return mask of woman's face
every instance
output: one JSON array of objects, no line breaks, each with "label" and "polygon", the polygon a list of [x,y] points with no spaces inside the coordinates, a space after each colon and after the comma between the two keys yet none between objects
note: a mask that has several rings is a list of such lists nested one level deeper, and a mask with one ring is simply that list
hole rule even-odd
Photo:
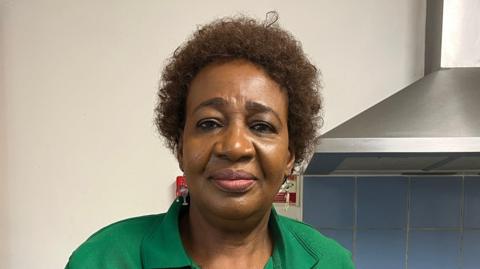
[{"label": "woman's face", "polygon": [[295,159],[289,148],[289,143],[287,119],[288,115],[288,102],[286,94],[262,69],[245,60],[235,60],[226,63],[212,64],[202,69],[193,80],[190,86],[186,104],[186,121],[179,148],[179,162],[185,174],[190,192],[191,206],[205,214],[209,214],[226,219],[235,220],[258,214],[263,214],[268,210],[286,175],[290,173]]}]

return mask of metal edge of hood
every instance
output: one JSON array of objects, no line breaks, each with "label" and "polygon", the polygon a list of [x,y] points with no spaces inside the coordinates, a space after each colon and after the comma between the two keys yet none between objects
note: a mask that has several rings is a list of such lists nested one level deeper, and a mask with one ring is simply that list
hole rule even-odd
[{"label": "metal edge of hood", "polygon": [[473,153],[480,153],[480,137],[431,137],[427,138],[423,137],[411,137],[407,138],[326,138],[321,140],[320,145],[321,151],[316,152],[329,153],[413,153]]},{"label": "metal edge of hood", "polygon": [[326,152],[332,149],[331,141],[335,141],[336,151],[351,152],[360,150],[373,151],[372,147],[380,152],[391,152],[399,150],[403,152],[430,151],[472,151],[480,152],[479,140],[480,136],[480,68],[455,68],[439,70],[426,76],[321,136],[316,152]]},{"label": "metal edge of hood", "polygon": [[[409,160],[408,168],[411,173],[432,171],[451,160],[455,160],[465,156],[476,159],[454,172],[471,171],[475,173],[480,172],[480,68],[453,68],[439,70],[422,78],[321,136],[313,157],[305,170],[305,174],[324,174],[347,173],[354,170],[358,172],[379,172],[387,166],[387,174],[391,171],[406,171],[400,165],[396,166],[394,161],[388,165],[380,164],[387,158],[398,158],[399,163]],[[354,159],[368,156],[373,163],[369,163],[366,169],[360,168],[355,163],[350,167],[341,163],[348,163],[347,158]],[[431,163],[425,162],[424,157],[431,157]],[[374,163],[378,159],[379,165]]]}]

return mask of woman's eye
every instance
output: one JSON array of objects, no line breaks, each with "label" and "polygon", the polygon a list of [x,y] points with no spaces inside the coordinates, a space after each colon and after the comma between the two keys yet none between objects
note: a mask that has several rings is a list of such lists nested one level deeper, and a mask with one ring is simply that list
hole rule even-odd
[{"label": "woman's eye", "polygon": [[257,123],[252,124],[250,128],[256,132],[265,133],[273,133],[275,132],[275,128],[274,128],[269,124],[262,122],[257,122]]},{"label": "woman's eye", "polygon": [[211,119],[206,119],[208,120],[203,120],[199,122],[198,121],[197,127],[203,130],[211,130],[216,128],[221,127],[221,125],[218,121]]}]

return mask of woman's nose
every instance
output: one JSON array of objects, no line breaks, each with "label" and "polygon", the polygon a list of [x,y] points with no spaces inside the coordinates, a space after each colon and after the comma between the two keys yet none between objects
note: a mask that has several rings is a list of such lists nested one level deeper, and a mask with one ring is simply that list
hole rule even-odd
[{"label": "woman's nose", "polygon": [[241,161],[245,161],[251,159],[254,155],[255,150],[250,137],[248,127],[241,124],[233,124],[227,127],[221,135],[215,146],[214,150],[216,155],[221,158],[236,162]]}]

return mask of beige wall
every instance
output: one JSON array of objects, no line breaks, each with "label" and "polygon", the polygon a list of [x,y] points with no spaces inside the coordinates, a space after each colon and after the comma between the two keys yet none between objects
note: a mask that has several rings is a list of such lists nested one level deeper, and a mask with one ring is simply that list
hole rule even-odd
[{"label": "beige wall", "polygon": [[442,39],[441,66],[446,68],[455,67],[480,67],[480,17],[477,15],[480,14],[480,1],[476,0],[445,0],[442,26]]},{"label": "beige wall", "polygon": [[[5,78],[4,76],[5,70],[3,53],[4,49],[3,35],[4,29],[4,23],[2,15],[2,10],[0,5],[0,260],[4,259],[4,255],[1,253],[6,253],[7,249],[7,239],[6,237],[9,232],[7,229],[8,214],[7,212],[8,208],[7,201],[7,153],[6,148],[7,144],[6,135],[6,105],[7,105],[5,93]],[[0,261],[0,268],[4,268],[2,262]]]},{"label": "beige wall", "polygon": [[0,13],[0,251],[0,268],[62,268],[71,252],[93,232],[110,222],[131,216],[161,212],[167,209],[173,197],[173,180],[179,172],[176,162],[157,137],[152,121],[158,77],[164,61],[196,26],[220,16],[241,12],[263,18],[265,12],[274,9],[279,11],[282,25],[293,32],[303,43],[305,50],[324,73],[326,121],[324,130],[328,130],[405,86],[422,75],[425,1],[412,0],[396,1],[375,0],[359,1],[350,0],[330,1],[268,1],[254,0],[231,2],[217,0],[205,1],[42,1],[12,0],[1,2]]}]

